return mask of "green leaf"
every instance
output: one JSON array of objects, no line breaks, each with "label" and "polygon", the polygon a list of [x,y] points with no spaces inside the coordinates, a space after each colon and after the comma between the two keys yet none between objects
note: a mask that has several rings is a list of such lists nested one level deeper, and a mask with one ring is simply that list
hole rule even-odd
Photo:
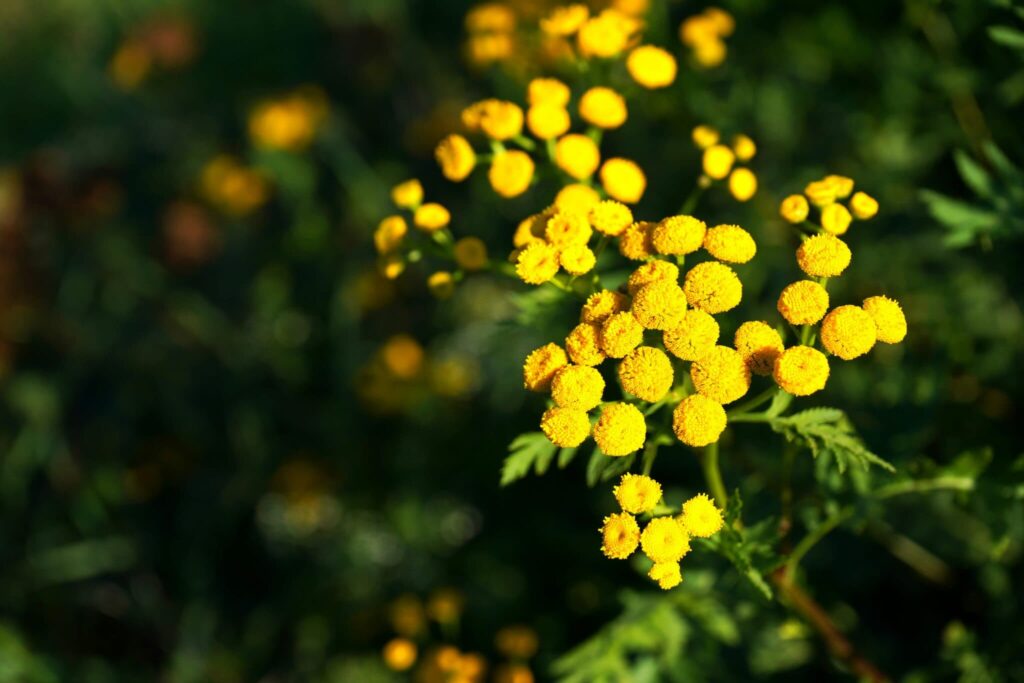
[{"label": "green leaf", "polygon": [[822,407],[806,410],[784,418],[777,418],[770,423],[774,431],[784,435],[787,440],[804,446],[809,449],[816,459],[823,456],[833,459],[840,473],[845,472],[852,465],[866,471],[872,464],[894,473],[895,468],[889,463],[866,448],[843,411],[833,408]]},{"label": "green leaf", "polygon": [[528,432],[520,435],[513,440],[509,447],[509,453],[503,464],[500,483],[502,487],[527,476],[532,468],[537,475],[543,475],[550,465],[558,449],[542,432]]},{"label": "green leaf", "polygon": [[955,150],[953,154],[955,163],[961,176],[967,185],[980,197],[989,198],[993,193],[992,180],[987,172],[963,150]]},{"label": "green leaf", "polygon": [[730,496],[724,514],[726,524],[720,531],[710,538],[700,542],[705,546],[729,560],[741,575],[750,583],[752,587],[768,600],[772,600],[773,592],[763,576],[768,568],[778,563],[773,547],[776,537],[775,520],[768,517],[752,527],[742,527],[739,523],[743,505],[739,490],[735,490]]},{"label": "green leaf", "polygon": [[599,447],[595,447],[588,464],[586,478],[588,486],[592,487],[602,481],[607,481],[628,471],[632,466],[636,457],[636,453],[619,457],[606,456]]},{"label": "green leaf", "polygon": [[988,27],[988,32],[991,39],[996,42],[1007,47],[1018,50],[1024,50],[1024,32],[1012,27],[1000,25]]}]

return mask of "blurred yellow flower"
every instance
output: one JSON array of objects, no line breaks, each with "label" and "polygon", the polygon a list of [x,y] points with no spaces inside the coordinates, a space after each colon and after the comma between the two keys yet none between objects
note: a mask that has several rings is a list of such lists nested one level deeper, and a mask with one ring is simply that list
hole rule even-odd
[{"label": "blurred yellow flower", "polygon": [[511,198],[521,195],[529,188],[533,178],[535,167],[532,158],[525,152],[518,150],[499,152],[494,158],[488,173],[489,182],[496,193],[505,198]]},{"label": "blurred yellow flower", "polygon": [[450,180],[460,182],[470,175],[476,164],[476,155],[471,145],[463,136],[454,134],[446,137],[436,146],[435,155],[444,176]]},{"label": "blurred yellow flower", "polygon": [[614,199],[627,204],[634,204],[640,201],[646,188],[646,178],[643,172],[635,162],[620,158],[613,158],[608,160],[602,165],[600,173],[601,183],[608,195]]},{"label": "blurred yellow flower", "polygon": [[644,45],[631,50],[626,62],[627,68],[633,80],[642,86],[649,89],[663,88],[672,84],[676,78],[677,68],[676,60],[670,53],[663,49],[652,45]]},{"label": "blurred yellow flower", "polygon": [[628,115],[625,99],[618,93],[610,88],[604,87],[594,87],[586,91],[581,98],[579,104],[579,112],[583,119],[593,125],[603,129],[615,129],[624,124]]},{"label": "blurred yellow flower", "polygon": [[600,163],[600,154],[597,144],[590,138],[584,135],[576,134],[568,134],[557,141],[555,151],[555,160],[559,168],[573,178],[580,180],[588,178],[596,171]]}]

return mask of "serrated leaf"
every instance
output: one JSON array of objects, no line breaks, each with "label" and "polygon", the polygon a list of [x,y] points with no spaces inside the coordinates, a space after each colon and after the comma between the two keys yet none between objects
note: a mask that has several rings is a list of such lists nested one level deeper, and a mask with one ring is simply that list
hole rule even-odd
[{"label": "serrated leaf", "polygon": [[532,468],[539,475],[544,474],[550,465],[558,449],[542,432],[528,432],[520,435],[513,440],[509,447],[509,454],[503,463],[500,482],[501,486],[505,486],[527,476]]},{"label": "serrated leaf", "polygon": [[889,463],[866,448],[843,411],[833,408],[822,407],[809,409],[783,418],[777,418],[770,423],[774,430],[784,435],[786,439],[804,446],[809,449],[816,459],[825,456],[834,460],[839,473],[844,473],[851,464],[865,470],[874,465],[894,473],[895,468]]}]

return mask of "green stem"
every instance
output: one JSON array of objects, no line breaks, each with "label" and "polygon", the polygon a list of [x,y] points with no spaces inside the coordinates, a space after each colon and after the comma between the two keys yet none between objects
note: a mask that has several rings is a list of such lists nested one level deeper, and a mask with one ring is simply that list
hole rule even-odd
[{"label": "green stem", "polygon": [[716,442],[706,447],[702,458],[702,466],[706,482],[716,502],[720,508],[725,509],[727,502],[727,497],[726,490],[724,486],[718,462],[719,450],[718,443]]},{"label": "green stem", "polygon": [[698,183],[684,202],[680,209],[680,215],[690,215],[697,205],[705,189],[702,185]]},{"label": "green stem", "polygon": [[730,415],[728,417],[728,423],[755,423],[770,422],[773,418],[764,413],[744,413],[746,414]]},{"label": "green stem", "polygon": [[646,446],[643,453],[643,468],[642,472],[645,476],[649,476],[658,452],[659,442],[651,440]]},{"label": "green stem", "polygon": [[763,404],[771,400],[778,388],[773,385],[761,393],[736,407],[729,413],[730,420],[734,417],[749,413],[754,409]]},{"label": "green stem", "polygon": [[533,141],[521,134],[511,139],[516,143],[516,144],[525,149],[529,151],[533,151],[536,149],[536,145]]}]

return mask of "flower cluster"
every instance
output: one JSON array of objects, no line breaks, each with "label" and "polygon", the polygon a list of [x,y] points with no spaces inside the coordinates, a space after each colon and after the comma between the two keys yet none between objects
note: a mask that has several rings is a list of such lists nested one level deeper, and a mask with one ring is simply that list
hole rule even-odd
[{"label": "flower cluster", "polygon": [[693,129],[692,138],[694,142],[702,151],[702,165],[703,175],[699,181],[703,188],[717,181],[725,181],[732,196],[740,202],[746,202],[756,194],[758,186],[756,176],[749,168],[736,164],[749,162],[756,155],[757,149],[755,142],[746,134],[738,134],[734,136],[730,145],[722,144],[719,131],[707,125],[699,125]]},{"label": "flower cluster", "polygon": [[724,39],[733,33],[735,26],[734,18],[722,9],[715,7],[709,7],[699,14],[688,18],[680,25],[680,40],[691,49],[695,61],[700,67],[711,68],[719,65],[725,60],[727,49]]},{"label": "flower cluster", "polygon": [[[829,175],[821,179],[810,183],[805,188],[803,194],[790,195],[783,200],[780,206],[780,215],[788,222],[797,225],[802,224],[809,219],[811,204],[818,210],[821,229],[833,235],[842,235],[846,233],[854,219],[861,220],[869,220],[877,214],[880,205],[872,196],[860,191],[854,193],[854,181],[847,177],[836,175]],[[841,200],[849,200],[844,206]]]}]

